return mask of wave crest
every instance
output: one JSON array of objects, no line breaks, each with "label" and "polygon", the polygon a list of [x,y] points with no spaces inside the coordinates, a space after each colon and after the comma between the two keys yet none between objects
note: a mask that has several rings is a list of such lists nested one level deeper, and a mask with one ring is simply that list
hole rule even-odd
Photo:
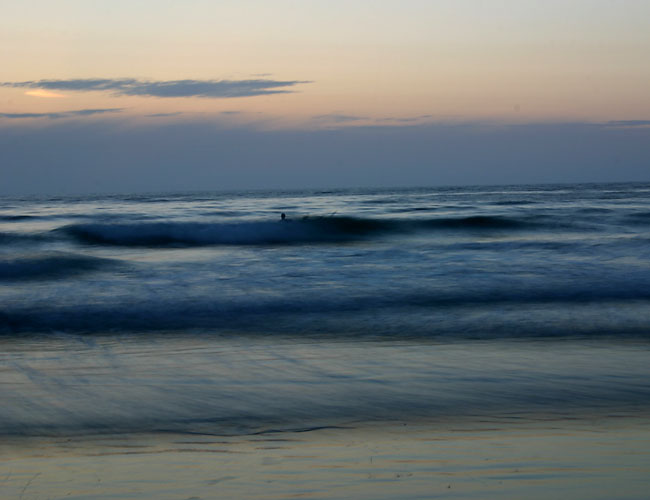
[{"label": "wave crest", "polygon": [[281,221],[214,222],[172,222],[103,224],[99,223],[76,224],[63,227],[59,230],[83,243],[125,246],[149,246],[256,245],[322,243],[336,243],[354,241],[382,234],[418,232],[437,229],[450,230],[497,230],[521,228],[527,225],[522,221],[495,216],[477,216],[458,218],[442,218],[414,221],[333,216],[321,217],[304,217],[300,219]]}]

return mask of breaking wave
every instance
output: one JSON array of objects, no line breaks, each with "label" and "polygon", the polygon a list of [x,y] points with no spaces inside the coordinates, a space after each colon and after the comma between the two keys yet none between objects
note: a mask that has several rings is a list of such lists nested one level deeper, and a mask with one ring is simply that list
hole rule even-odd
[{"label": "breaking wave", "polygon": [[395,219],[377,219],[334,216],[324,217],[308,217],[284,222],[274,221],[253,221],[234,223],[180,222],[125,223],[110,224],[94,223],[69,225],[57,230],[84,243],[123,246],[145,246],[149,247],[164,246],[301,244],[310,243],[332,243],[354,241],[382,234],[418,232],[437,229],[452,230],[495,230],[531,228],[535,225],[526,221],[496,216],[477,216],[458,218],[441,218],[411,221],[402,221]]}]

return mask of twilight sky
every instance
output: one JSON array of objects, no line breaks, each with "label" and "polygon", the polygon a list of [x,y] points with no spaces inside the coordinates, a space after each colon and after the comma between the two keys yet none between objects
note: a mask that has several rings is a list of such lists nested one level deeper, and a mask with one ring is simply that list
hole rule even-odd
[{"label": "twilight sky", "polygon": [[650,180],[650,3],[646,0],[236,0],[112,0],[108,2],[28,0],[3,4],[0,30],[0,194],[298,187],[398,186],[451,184]]}]

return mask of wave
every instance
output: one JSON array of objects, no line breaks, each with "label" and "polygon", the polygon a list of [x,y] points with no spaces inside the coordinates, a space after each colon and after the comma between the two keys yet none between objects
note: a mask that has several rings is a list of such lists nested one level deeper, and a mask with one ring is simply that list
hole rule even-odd
[{"label": "wave", "polygon": [[70,254],[50,254],[44,255],[0,260],[0,282],[7,281],[16,281],[46,279],[53,279],[81,274],[116,264],[113,260]]},{"label": "wave", "polygon": [[23,220],[32,219],[34,218],[34,216],[24,215],[0,215],[0,221],[7,222],[19,221]]},{"label": "wave", "polygon": [[650,211],[646,212],[640,212],[632,214],[628,216],[628,221],[633,224],[638,225],[646,225],[650,224]]},{"label": "wave", "polygon": [[456,218],[442,218],[419,220],[375,219],[338,216],[310,217],[282,222],[278,221],[252,221],[233,223],[181,222],[121,223],[108,224],[94,223],[69,225],[57,230],[84,243],[123,246],[144,246],[148,247],[165,246],[238,245],[299,244],[312,243],[334,243],[355,241],[377,235],[416,232],[436,229],[455,230],[493,230],[533,228],[534,224],[526,221],[497,216],[476,216]]},{"label": "wave", "polygon": [[429,212],[433,212],[441,210],[441,207],[435,207],[417,206],[419,207],[405,208],[397,208],[388,210],[389,212],[394,213],[408,213]]},{"label": "wave", "polygon": [[169,222],[126,224],[81,224],[67,226],[61,229],[65,233],[84,243],[126,246],[159,246],[244,245],[284,244],[299,243],[338,242],[352,240],[379,229],[386,224],[378,222],[374,224],[350,218],[321,218],[314,219],[280,222],[201,223],[197,222]]},{"label": "wave", "polygon": [[526,287],[452,292],[426,290],[400,294],[370,294],[365,296],[345,297],[340,295],[270,298],[252,296],[239,300],[218,297],[132,298],[127,301],[96,303],[8,305],[0,310],[0,334],[62,332],[73,332],[86,334],[120,332],[136,333],[196,330],[238,334],[246,333],[267,334],[310,334],[378,336],[434,336],[537,337],[587,335],[624,335],[649,336],[650,312],[647,308],[650,294],[645,282],[624,282],[598,286],[595,282],[564,288],[530,289]]},{"label": "wave", "polygon": [[43,241],[47,240],[47,236],[40,234],[35,234],[31,233],[27,234],[23,233],[18,233],[0,232],[0,245],[9,245],[18,243],[35,242]]},{"label": "wave", "polygon": [[503,229],[532,228],[536,225],[529,221],[499,216],[471,216],[467,217],[457,218],[453,217],[427,220],[422,223],[425,227],[453,229]]},{"label": "wave", "polygon": [[494,205],[504,206],[519,205],[526,205],[537,204],[538,202],[530,200],[505,200],[501,201],[498,201],[494,202]]}]

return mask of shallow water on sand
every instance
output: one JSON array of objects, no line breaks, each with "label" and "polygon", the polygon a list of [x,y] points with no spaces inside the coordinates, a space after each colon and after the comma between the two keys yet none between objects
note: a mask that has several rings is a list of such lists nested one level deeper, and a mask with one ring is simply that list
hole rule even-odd
[{"label": "shallow water on sand", "polygon": [[346,424],[351,421],[405,421],[421,418],[437,421],[483,418],[501,419],[580,418],[650,414],[650,385],[647,381],[650,357],[650,343],[638,339],[626,341],[550,339],[534,341],[508,340],[437,342],[417,340],[313,341],[303,338],[243,338],[167,334],[161,337],[121,336],[94,337],[54,336],[3,339],[0,357],[2,371],[0,433],[6,435],[49,435],[128,432],[206,432],[226,435]]},{"label": "shallow water on sand", "polygon": [[275,432],[244,436],[218,436],[194,434],[114,435],[94,437],[6,441],[1,450],[12,458],[4,463],[0,487],[6,498],[82,498],[86,499],[133,498],[178,499],[242,498],[275,499],[291,498],[366,499],[460,498],[464,499],[509,498],[636,499],[646,497],[650,469],[650,425],[631,418],[624,422],[608,420],[574,422],[563,420],[509,423],[479,420],[470,425],[458,424],[433,425],[420,423],[353,426],[298,432]]}]

